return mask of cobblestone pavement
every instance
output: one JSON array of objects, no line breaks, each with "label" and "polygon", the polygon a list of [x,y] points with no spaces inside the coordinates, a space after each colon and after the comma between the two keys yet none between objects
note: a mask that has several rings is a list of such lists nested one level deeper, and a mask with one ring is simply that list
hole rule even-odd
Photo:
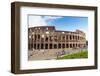
[{"label": "cobblestone pavement", "polygon": [[28,60],[50,60],[57,59],[58,56],[61,56],[65,54],[69,54],[78,52],[82,50],[87,50],[87,48],[79,49],[81,48],[74,49],[76,48],[72,49],[54,49],[50,50],[52,49],[48,50],[32,50],[28,51]]}]

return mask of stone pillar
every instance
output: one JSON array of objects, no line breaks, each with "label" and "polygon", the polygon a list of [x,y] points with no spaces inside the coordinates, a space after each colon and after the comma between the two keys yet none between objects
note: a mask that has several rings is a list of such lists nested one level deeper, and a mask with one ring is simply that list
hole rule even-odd
[{"label": "stone pillar", "polygon": [[74,48],[76,48],[76,42],[74,42]]},{"label": "stone pillar", "polygon": [[52,47],[54,50],[54,37],[55,35],[53,31],[53,40]]},{"label": "stone pillar", "polygon": [[33,51],[34,47],[34,36],[33,34],[33,38],[32,45],[33,43],[32,48],[33,52],[34,50]]},{"label": "stone pillar", "polygon": [[41,34],[38,35],[40,35],[39,46],[40,44],[39,48],[41,51]]},{"label": "stone pillar", "polygon": [[68,44],[68,45],[70,49],[70,41]]},{"label": "stone pillar", "polygon": [[36,51],[37,49],[37,33],[36,36],[36,41],[35,39],[36,47]]},{"label": "stone pillar", "polygon": [[61,50],[62,48],[62,35],[61,37]]},{"label": "stone pillar", "polygon": [[47,42],[48,46],[48,50],[50,47],[50,36],[48,36],[48,44]]},{"label": "stone pillar", "polygon": [[73,49],[73,42],[71,42],[72,47]]},{"label": "stone pillar", "polygon": [[56,39],[57,39],[56,44],[56,49],[58,49],[58,36],[57,34]]},{"label": "stone pillar", "polygon": [[45,51],[45,35],[44,33],[44,39],[43,44],[44,46],[43,47]]},{"label": "stone pillar", "polygon": [[73,33],[71,36],[72,41],[71,39],[71,43],[73,40]]}]

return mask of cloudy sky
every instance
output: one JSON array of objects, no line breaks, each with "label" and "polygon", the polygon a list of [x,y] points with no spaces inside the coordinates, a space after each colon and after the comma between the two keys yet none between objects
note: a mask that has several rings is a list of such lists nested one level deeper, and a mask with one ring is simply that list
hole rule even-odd
[{"label": "cloudy sky", "polygon": [[56,26],[54,27],[58,30],[71,31],[75,31],[77,29],[84,31],[86,34],[86,40],[88,37],[88,33],[87,35],[88,29],[88,17],[82,17],[68,16],[46,16],[40,15],[42,16],[38,15],[31,15],[27,16],[29,17],[29,22],[28,20],[29,27],[40,26]]}]

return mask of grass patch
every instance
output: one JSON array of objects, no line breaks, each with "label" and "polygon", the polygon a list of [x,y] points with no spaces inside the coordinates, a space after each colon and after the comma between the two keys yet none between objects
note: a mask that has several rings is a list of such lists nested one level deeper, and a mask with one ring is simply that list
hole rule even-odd
[{"label": "grass patch", "polygon": [[81,51],[76,53],[64,55],[65,56],[57,58],[58,59],[70,59],[83,58],[88,58],[88,51]]}]

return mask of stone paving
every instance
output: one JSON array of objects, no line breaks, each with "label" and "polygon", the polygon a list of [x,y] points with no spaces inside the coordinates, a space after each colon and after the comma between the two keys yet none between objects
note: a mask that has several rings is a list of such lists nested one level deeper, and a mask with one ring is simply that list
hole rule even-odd
[{"label": "stone paving", "polygon": [[78,48],[73,48],[75,49],[71,48],[69,49],[54,49],[50,50],[52,49],[48,50],[32,50],[28,51],[28,60],[52,60],[57,59],[57,57],[67,54],[75,53],[85,49],[88,49],[86,48],[82,48],[84,49]]}]

